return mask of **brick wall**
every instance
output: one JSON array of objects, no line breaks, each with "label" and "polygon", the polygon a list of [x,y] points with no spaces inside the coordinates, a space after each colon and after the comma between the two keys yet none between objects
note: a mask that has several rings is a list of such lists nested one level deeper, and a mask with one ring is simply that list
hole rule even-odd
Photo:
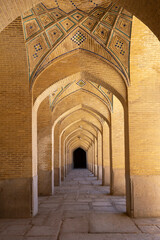
[{"label": "brick wall", "polygon": [[160,128],[159,130],[160,122],[160,70],[160,45],[158,40],[148,28],[141,22],[134,17],[132,34],[131,51],[131,85],[128,90],[129,94],[129,125],[130,147],[130,161],[131,175],[145,175],[160,174]]},{"label": "brick wall", "polygon": [[21,22],[21,18],[17,18],[14,22],[9,25],[5,30],[0,33],[0,71],[1,75],[0,80],[1,84],[0,101],[0,136],[1,138],[0,143],[0,147],[1,151],[0,156],[1,165],[0,170],[0,179],[13,178],[28,177],[32,175],[31,169],[32,159],[32,150],[31,145],[32,141],[31,130],[31,94],[29,90],[28,77],[28,69],[27,65],[26,52],[24,43],[23,32]]}]

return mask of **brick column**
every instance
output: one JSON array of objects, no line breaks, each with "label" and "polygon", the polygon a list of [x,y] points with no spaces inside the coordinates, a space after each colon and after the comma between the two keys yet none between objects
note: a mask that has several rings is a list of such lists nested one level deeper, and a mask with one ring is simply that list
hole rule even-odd
[{"label": "brick column", "polygon": [[61,164],[59,160],[59,125],[61,124],[57,123],[55,127],[53,129],[53,154],[54,170],[54,184],[55,186],[59,186],[61,183]]},{"label": "brick column", "polygon": [[110,151],[111,153],[110,148],[111,148],[110,143],[110,129],[107,123],[105,121],[103,124],[103,135],[102,133],[103,142],[102,140],[103,146],[103,172],[102,185],[106,186],[110,185],[110,164],[111,158]]},{"label": "brick column", "polygon": [[103,150],[102,139],[102,135],[100,131],[98,131],[98,142],[97,140],[98,144],[98,157],[97,168],[97,172],[98,176],[97,176],[100,181],[102,178],[102,162]]},{"label": "brick column", "polygon": [[133,23],[131,50],[131,85],[128,92],[129,106],[129,144],[130,160],[129,164],[130,174],[127,175],[127,180],[130,184],[130,194],[127,194],[127,210],[129,215],[136,217],[155,217],[160,216],[160,141],[160,74],[159,70],[160,50],[160,45],[158,40],[148,28],[141,22],[138,19],[134,18]]},{"label": "brick column", "polygon": [[113,112],[111,115],[111,126],[112,146],[112,152],[111,171],[111,194],[116,195],[125,195],[125,157],[124,138],[124,112],[123,107],[119,100],[115,97],[114,96],[113,103]]},{"label": "brick column", "polygon": [[98,155],[97,146],[97,142],[98,142],[96,138],[95,141],[95,153],[94,166],[94,174],[97,178],[97,161]]},{"label": "brick column", "polygon": [[37,210],[34,205],[32,209],[32,184],[37,177],[33,175],[32,168],[32,100],[31,93],[29,89],[28,68],[22,26],[20,16],[4,30],[0,34],[0,70],[1,74],[0,81],[1,83],[0,92],[0,147],[1,151],[0,156],[0,216],[6,218],[31,217],[32,213],[36,214]]}]

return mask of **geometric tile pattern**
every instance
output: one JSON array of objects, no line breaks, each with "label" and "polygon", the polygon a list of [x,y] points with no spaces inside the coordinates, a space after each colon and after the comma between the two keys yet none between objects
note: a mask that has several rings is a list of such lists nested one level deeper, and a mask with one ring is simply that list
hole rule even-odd
[{"label": "geometric tile pattern", "polygon": [[129,37],[131,36],[131,26],[132,22],[122,17],[119,17],[118,21],[116,25],[116,29],[117,29]]},{"label": "geometric tile pattern", "polygon": [[29,74],[31,75],[34,69],[38,63],[44,55],[49,49],[49,46],[45,38],[45,35],[41,34],[39,35],[30,41],[26,44],[27,50],[29,61]]},{"label": "geometric tile pattern", "polygon": [[51,110],[52,111],[57,101],[59,96],[63,93],[64,89],[63,87],[59,87],[59,88],[55,90],[52,94],[49,95],[49,102]]},{"label": "geometric tile pattern", "polygon": [[117,15],[116,15],[112,13],[108,13],[103,17],[103,21],[111,26],[113,26],[116,19]]},{"label": "geometric tile pattern", "polygon": [[117,12],[120,10],[120,5],[119,7],[116,3],[111,9],[110,11]]},{"label": "geometric tile pattern", "polygon": [[67,17],[65,18],[59,22],[60,24],[66,32],[67,32],[75,26],[76,24],[71,18]]},{"label": "geometric tile pattern", "polygon": [[46,31],[48,38],[49,36],[49,38],[51,45],[55,45],[63,36],[64,34],[62,30],[61,28],[60,30],[60,28],[57,24],[52,26]]},{"label": "geometric tile pattern", "polygon": [[77,11],[76,13],[75,11],[75,13],[71,15],[77,22],[81,21],[82,18],[84,18],[84,15],[81,13]]},{"label": "geometric tile pattern", "polygon": [[54,19],[58,20],[64,17],[66,15],[59,9],[55,9],[55,10],[51,12],[51,14],[54,18]]},{"label": "geometric tile pattern", "polygon": [[43,8],[41,4],[38,4],[37,6],[33,8],[34,12],[38,15],[45,13],[45,9]]},{"label": "geometric tile pattern", "polygon": [[129,45],[130,45],[128,40],[127,40],[120,35],[114,32],[114,34],[112,36],[111,41],[109,47],[112,51],[122,63],[128,73],[129,69],[129,64],[128,60],[129,54],[128,55],[129,51]]},{"label": "geometric tile pattern", "polygon": [[[51,60],[53,61],[55,54],[53,53],[59,54],[61,52],[60,47],[57,43],[58,43],[62,40],[61,44],[63,44],[62,51],[63,52],[72,50],[75,46],[75,44],[79,46],[85,41],[85,45],[83,47],[90,51],[97,51],[97,54],[104,55],[104,51],[99,50],[103,48],[109,61],[117,65],[118,63],[118,67],[124,74],[124,68],[126,69],[125,74],[127,74],[129,64],[129,51],[130,43],[129,45],[132,23],[132,15],[126,10],[121,8],[116,4],[112,5],[111,0],[105,0],[99,8],[98,5],[100,0],[82,0],[84,1],[76,0],[56,0],[51,2],[50,0],[44,0],[43,2],[23,14],[22,19],[28,57],[29,71],[31,75],[36,65],[37,67],[33,78],[37,77],[40,71],[50,64]],[[42,63],[38,65],[46,53],[48,54]],[[113,54],[116,56],[113,61]],[[54,47],[58,50],[54,52]],[[70,32],[74,30],[74,33]]]},{"label": "geometric tile pattern", "polygon": [[105,45],[107,43],[109,35],[111,30],[106,26],[104,24],[100,23],[101,24],[98,24],[94,32],[93,32],[95,36],[97,36]]},{"label": "geometric tile pattern", "polygon": [[98,9],[96,10],[90,15],[98,19],[100,19],[103,15],[105,12],[105,11],[101,9]]},{"label": "geometric tile pattern", "polygon": [[76,32],[76,33],[71,39],[73,42],[79,45],[81,45],[81,43],[83,43],[86,39],[86,37],[79,31]]},{"label": "geometric tile pattern", "polygon": [[33,56],[35,58],[39,57],[38,56],[38,52],[42,50],[43,49],[40,43],[38,43],[34,45],[35,50],[35,54],[34,52]]},{"label": "geometric tile pattern", "polygon": [[26,40],[31,37],[37,33],[41,30],[40,26],[36,18],[31,18],[33,19],[28,20],[23,23],[25,35],[25,38]]},{"label": "geometric tile pattern", "polygon": [[106,102],[108,102],[111,109],[112,111],[113,103],[113,95],[110,91],[98,84],[94,82],[89,81],[90,84],[95,87],[98,91],[99,92],[106,98]]},{"label": "geometric tile pattern", "polygon": [[[100,98],[104,100],[105,97],[106,101],[106,102],[111,109],[112,109],[113,101],[113,94],[110,92],[105,88],[99,85],[94,82],[90,81],[85,81],[81,79],[82,80],[71,82],[65,86],[63,86],[59,87],[52,92],[49,96],[49,105],[52,112],[57,103],[61,101],[66,96],[68,96],[77,90],[77,87],[83,88],[85,85],[85,89],[87,88],[88,91],[93,93],[100,97]],[[72,88],[69,87],[72,85]],[[67,89],[67,92],[64,91]]]},{"label": "geometric tile pattern", "polygon": [[97,20],[93,18],[89,17],[81,24],[90,31],[92,31],[97,22]]},{"label": "geometric tile pattern", "polygon": [[85,81],[81,80],[80,80],[76,83],[79,87],[83,87],[86,83]]},{"label": "geometric tile pattern", "polygon": [[39,18],[44,28],[48,27],[48,26],[54,22],[54,21],[50,16],[48,13],[47,13],[40,15]]}]

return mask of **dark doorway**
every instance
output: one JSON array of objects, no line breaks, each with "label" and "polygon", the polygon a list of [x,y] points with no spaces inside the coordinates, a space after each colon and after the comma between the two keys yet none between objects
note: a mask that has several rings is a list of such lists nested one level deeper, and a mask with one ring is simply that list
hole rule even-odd
[{"label": "dark doorway", "polygon": [[81,148],[77,148],[73,153],[73,167],[76,168],[86,168],[86,152]]}]

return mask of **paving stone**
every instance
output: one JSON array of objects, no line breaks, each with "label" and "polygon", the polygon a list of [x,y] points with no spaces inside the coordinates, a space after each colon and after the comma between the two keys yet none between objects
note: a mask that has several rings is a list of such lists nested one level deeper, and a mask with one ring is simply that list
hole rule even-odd
[{"label": "paving stone", "polygon": [[85,211],[64,211],[63,219],[64,218],[71,218],[84,217],[88,217],[89,213],[89,211],[87,212],[88,211],[83,212]]},{"label": "paving stone", "polygon": [[44,222],[43,226],[53,226],[55,230],[56,228],[56,231],[59,231],[62,221],[63,220],[52,218],[51,217],[49,218]]},{"label": "paving stone", "polygon": [[92,233],[96,233],[100,232],[101,233],[106,232],[124,233],[128,232],[131,233],[138,233],[139,231],[135,224],[133,222],[130,218],[123,214],[115,213],[97,213],[93,214],[94,213],[90,214],[90,232]]},{"label": "paving stone", "polygon": [[72,203],[72,205],[70,204],[67,205],[67,204],[63,206],[63,209],[66,210],[77,210],[84,211],[89,210],[89,208],[88,204],[82,204],[84,205],[78,204],[80,205],[76,204],[73,205]]},{"label": "paving stone", "polygon": [[0,232],[4,231],[4,229],[8,226],[7,223],[4,223],[0,222]]},{"label": "paving stone", "polygon": [[0,240],[25,240],[23,236],[15,236],[11,235],[13,236],[9,235],[5,236],[4,234],[4,236],[0,236]]},{"label": "paving stone", "polygon": [[60,187],[55,187],[55,192],[54,196],[42,197],[39,198],[39,212],[36,217],[25,219],[0,219],[0,240],[160,240],[160,218],[151,218],[131,219],[126,214],[122,214],[122,212],[126,211],[126,200],[125,196],[114,196],[109,194],[109,187],[101,186],[101,181],[96,178],[87,170],[72,170]]},{"label": "paving stone", "polygon": [[159,224],[160,226],[160,218],[138,218],[140,219],[133,218],[133,221],[138,225],[158,225]]},{"label": "paving stone", "polygon": [[57,231],[55,228],[47,226],[33,226],[30,231],[29,230],[26,236],[52,236],[56,235],[55,231]]},{"label": "paving stone", "polygon": [[103,234],[85,234],[75,233],[77,234],[73,233],[64,233],[60,235],[60,240],[124,240],[124,239],[123,235],[119,234],[114,235],[110,234],[109,235]]},{"label": "paving stone", "polygon": [[92,205],[95,206],[112,206],[112,204],[107,202],[104,202],[104,200],[102,201],[97,202],[99,201],[95,202],[93,202]]},{"label": "paving stone", "polygon": [[68,219],[64,220],[61,230],[61,232],[77,232],[79,233],[84,232],[88,232],[89,228],[88,227],[88,219],[84,217],[80,218]]},{"label": "paving stone", "polygon": [[139,226],[140,230],[144,233],[160,233],[160,228],[159,228],[156,226]]},{"label": "paving stone", "polygon": [[45,237],[43,236],[41,237],[25,237],[24,240],[57,240],[57,239],[56,235],[54,238],[54,236],[50,237],[46,237],[45,235]]},{"label": "paving stone", "polygon": [[160,238],[156,238],[159,236],[148,234],[141,233],[139,234],[124,234],[123,237],[124,235],[124,240],[159,240]]},{"label": "paving stone", "polygon": [[95,211],[101,212],[105,212],[112,213],[110,212],[114,213],[117,213],[118,211],[113,207],[112,206],[110,207],[96,206],[98,207],[93,207],[94,212]]},{"label": "paving stone", "polygon": [[20,225],[13,225],[6,227],[4,231],[1,232],[1,235],[8,235],[12,236],[17,235],[21,235],[23,236],[31,227],[31,225],[22,225],[18,224]]},{"label": "paving stone", "polygon": [[89,199],[85,198],[83,199],[78,199],[77,201],[82,203],[85,202],[83,203],[88,203],[92,202],[92,199],[87,198]]}]

